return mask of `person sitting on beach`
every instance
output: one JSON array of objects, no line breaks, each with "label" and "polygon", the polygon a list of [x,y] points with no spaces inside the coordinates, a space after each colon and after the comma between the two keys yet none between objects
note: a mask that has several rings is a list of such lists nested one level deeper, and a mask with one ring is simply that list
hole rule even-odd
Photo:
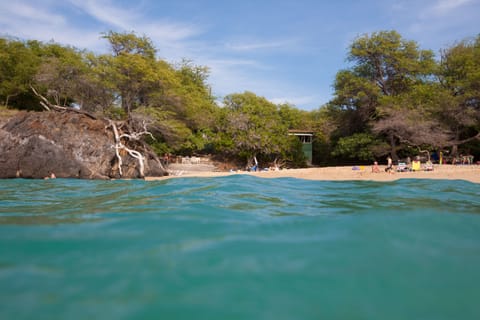
[{"label": "person sitting on beach", "polygon": [[412,162],[412,171],[420,171],[421,169],[421,165],[420,158],[417,156]]},{"label": "person sitting on beach", "polygon": [[424,170],[427,171],[432,171],[434,170],[433,163],[429,160],[425,163]]},{"label": "person sitting on beach", "polygon": [[372,167],[372,173],[379,173],[380,171],[378,164],[377,160],[376,162],[375,160],[374,163]]}]

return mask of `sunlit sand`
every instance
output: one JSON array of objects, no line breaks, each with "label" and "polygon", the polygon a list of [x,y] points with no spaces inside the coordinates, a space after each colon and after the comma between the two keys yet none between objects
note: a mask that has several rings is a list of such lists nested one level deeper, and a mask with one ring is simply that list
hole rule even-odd
[{"label": "sunlit sand", "polygon": [[147,177],[146,180],[159,180],[180,177],[218,177],[242,174],[265,178],[277,178],[286,177],[311,180],[315,180],[346,181],[351,180],[392,181],[400,179],[435,179],[458,180],[464,180],[476,183],[480,183],[480,165],[465,166],[461,165],[457,166],[449,165],[436,165],[433,171],[405,172],[385,173],[382,166],[380,166],[381,173],[373,173],[370,166],[358,167],[359,170],[355,170],[351,167],[325,167],[319,168],[289,169],[274,171],[248,172],[244,171],[230,172],[219,172],[215,171],[209,172],[198,172],[192,171],[178,172],[174,175],[159,178],[157,177]]}]

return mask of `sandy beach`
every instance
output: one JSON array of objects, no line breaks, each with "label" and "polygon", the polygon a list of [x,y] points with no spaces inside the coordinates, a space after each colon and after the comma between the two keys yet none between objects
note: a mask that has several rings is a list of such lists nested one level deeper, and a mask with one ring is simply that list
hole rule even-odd
[{"label": "sandy beach", "polygon": [[433,171],[405,172],[385,173],[384,167],[380,166],[381,173],[373,173],[370,166],[359,167],[360,170],[355,170],[351,167],[329,167],[296,169],[287,169],[276,171],[248,172],[244,171],[230,172],[212,171],[206,172],[204,171],[200,172],[192,171],[178,172],[174,175],[163,177],[147,177],[146,180],[159,180],[182,177],[218,177],[242,174],[265,178],[277,178],[286,177],[311,180],[319,180],[342,181],[354,180],[377,181],[394,181],[400,179],[434,179],[457,180],[464,180],[476,183],[480,183],[480,165],[460,165],[456,166],[450,165],[436,165]]}]

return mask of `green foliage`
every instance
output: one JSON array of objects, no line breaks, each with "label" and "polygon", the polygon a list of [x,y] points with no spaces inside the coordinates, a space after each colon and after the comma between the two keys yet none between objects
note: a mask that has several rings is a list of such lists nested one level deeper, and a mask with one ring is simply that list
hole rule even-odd
[{"label": "green foliage", "polygon": [[214,146],[214,134],[210,130],[206,129],[206,130],[193,133],[189,136],[186,140],[178,149],[179,153],[185,154],[192,155],[196,153],[211,153],[215,151]]},{"label": "green foliage", "polygon": [[181,149],[181,145],[185,143],[192,134],[192,131],[188,128],[184,122],[175,119],[175,114],[170,111],[165,111],[160,108],[150,107],[140,107],[131,116],[139,122],[145,122],[149,130],[157,140],[166,143],[172,151],[177,151]]},{"label": "green foliage", "polygon": [[41,61],[34,78],[34,86],[41,91],[46,92],[47,97],[51,99],[56,105],[69,106],[73,101],[82,101],[83,89],[82,91],[83,79],[88,70],[84,60],[84,53],[72,47],[66,47],[53,43],[48,44],[36,47],[41,57]]},{"label": "green foliage", "polygon": [[374,160],[376,155],[374,152],[380,146],[382,142],[371,135],[366,133],[359,133],[347,137],[341,138],[338,142],[335,148],[331,154],[338,157],[345,157],[351,159],[355,159],[369,161]]},{"label": "green foliage", "polygon": [[110,31],[102,34],[103,38],[108,40],[114,56],[117,57],[123,55],[129,55],[140,56],[146,59],[155,60],[156,50],[153,44],[149,38],[145,36],[139,37],[133,32],[117,33],[119,32]]},{"label": "green foliage", "polygon": [[287,140],[287,144],[289,147],[285,149],[284,153],[282,154],[282,158],[287,162],[289,167],[294,168],[299,168],[307,166],[307,159],[303,151],[303,145],[301,141],[295,136],[289,136]]},{"label": "green foliage", "polygon": [[356,64],[353,69],[356,75],[362,78],[367,79],[375,83],[384,95],[395,95],[408,90],[410,86],[430,75],[433,70],[435,65],[433,52],[429,50],[419,50],[417,44],[413,41],[404,40],[396,31],[381,31],[359,37],[351,44],[348,60]]},{"label": "green foliage", "polygon": [[156,86],[160,80],[155,69],[155,63],[151,59],[140,54],[125,52],[121,52],[117,55],[111,56],[105,56],[102,60],[104,66],[109,72],[109,80],[121,103],[122,108],[129,113],[140,105],[143,97],[151,88]]},{"label": "green foliage", "polygon": [[287,104],[283,104],[278,107],[279,117],[280,115],[281,120],[288,129],[311,130],[315,126],[314,121],[311,121],[310,113],[306,111],[298,109],[291,105]]},{"label": "green foliage", "polygon": [[119,121],[122,120],[126,120],[128,117],[124,109],[121,108],[116,106],[112,106],[110,107],[105,109],[103,113],[104,115],[105,116],[110,119]]},{"label": "green foliage", "polygon": [[[353,67],[349,70],[340,71],[337,75],[335,83],[335,98],[329,106],[331,118],[338,125],[333,135],[340,138],[334,151],[335,155],[346,155],[350,154],[360,159],[371,158],[368,151],[361,151],[356,147],[368,144],[366,138],[375,136],[390,144],[390,153],[396,158],[397,146],[403,142],[405,136],[399,135],[407,132],[417,134],[415,127],[409,124],[409,117],[403,117],[415,109],[415,115],[427,115],[432,105],[427,99],[433,87],[427,85],[436,69],[432,51],[426,50],[420,50],[415,42],[405,40],[395,31],[381,31],[358,37],[351,45],[348,60],[353,63]],[[422,130],[426,126],[419,126],[417,130]]]},{"label": "green foliage", "polygon": [[176,68],[176,75],[179,80],[179,84],[174,90],[181,99],[183,108],[178,110],[178,114],[185,119],[192,130],[201,130],[213,127],[216,118],[217,108],[209,86],[206,82],[210,71],[207,67],[194,65],[191,61],[185,60]]},{"label": "green foliage", "polygon": [[480,131],[480,35],[474,39],[462,41],[442,52],[442,59],[440,64],[439,73],[441,87],[444,91],[441,94],[441,101],[439,101],[439,111],[440,115],[456,135],[457,140],[463,136],[468,136],[468,134],[473,128],[476,132]]},{"label": "green foliage", "polygon": [[227,151],[231,153],[237,153],[242,152],[249,157],[253,157],[260,154],[267,155],[281,154],[287,146],[288,133],[287,128],[282,122],[278,111],[277,106],[262,97],[259,97],[249,91],[242,94],[233,94],[226,97],[224,101],[225,111],[222,121],[223,126],[222,128],[225,133],[230,136],[233,142],[233,148]]},{"label": "green foliage", "polygon": [[172,152],[172,150],[166,142],[162,141],[155,140],[147,136],[146,141],[154,151],[157,155],[163,155],[168,153],[168,154]]},{"label": "green foliage", "polygon": [[17,109],[41,110],[38,99],[32,92],[31,85],[55,104],[66,106],[77,106],[84,110],[120,120],[127,120],[140,125],[145,122],[156,138],[148,141],[159,154],[169,152],[191,154],[210,152],[248,160],[255,156],[265,162],[280,158],[287,161],[293,166],[301,166],[305,160],[298,140],[287,135],[289,128],[314,131],[314,162],[323,164],[350,159],[370,161],[378,155],[410,153],[412,147],[433,148],[464,146],[465,150],[477,150],[474,138],[480,133],[480,36],[458,42],[441,52],[441,60],[436,62],[431,50],[421,50],[415,42],[403,39],[396,31],[379,31],[357,37],[349,48],[348,59],[352,67],[338,72],[334,81],[335,95],[333,100],[317,110],[307,112],[287,104],[277,105],[250,92],[228,95],[223,102],[223,107],[217,106],[208,83],[209,67],[199,66],[188,60],[173,65],[157,57],[157,51],[150,39],[132,32],[120,33],[110,31],[103,34],[103,38],[108,41],[111,51],[107,54],[99,55],[51,42],[45,43],[33,40],[23,41],[10,38],[0,38],[0,104]]},{"label": "green foliage", "polygon": [[39,59],[27,43],[22,42],[18,40],[10,39],[0,38],[0,104],[20,109],[30,109],[35,110],[38,104],[31,94],[29,85],[35,74],[39,64]]}]

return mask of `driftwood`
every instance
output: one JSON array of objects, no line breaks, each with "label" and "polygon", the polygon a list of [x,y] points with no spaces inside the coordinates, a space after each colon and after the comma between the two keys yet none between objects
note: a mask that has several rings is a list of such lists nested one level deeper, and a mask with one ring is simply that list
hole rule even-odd
[{"label": "driftwood", "polygon": [[[129,125],[128,121],[116,122],[107,118],[103,118],[102,120],[108,123],[105,127],[105,129],[111,128],[114,136],[114,143],[112,147],[115,149],[115,155],[118,168],[118,173],[121,178],[124,174],[122,168],[124,162],[122,159],[121,150],[123,150],[130,156],[138,161],[139,176],[144,179],[145,173],[145,154],[154,160],[159,168],[166,172],[158,156],[152,152],[141,138],[146,135],[150,136],[154,139],[153,135],[147,130],[145,122],[144,121],[142,131],[136,131]],[[95,120],[99,120],[96,116],[84,111],[68,107],[61,106],[51,103],[48,99],[37,92],[35,88],[31,86],[32,91],[40,100],[40,104],[46,111],[71,112],[84,115]],[[129,143],[135,143],[143,148],[143,153],[128,146]]]},{"label": "driftwood", "polygon": [[88,112],[81,110],[76,109],[69,107],[60,106],[55,104],[50,103],[47,98],[37,92],[35,88],[32,86],[30,86],[33,92],[40,100],[40,105],[47,111],[52,111],[52,110],[60,112],[72,112],[85,115],[92,119],[97,120],[98,118],[94,115]]},{"label": "driftwood", "polygon": [[[124,150],[132,157],[138,160],[140,177],[144,178],[144,162],[145,158],[143,154],[136,150],[131,149],[126,146],[123,142],[123,140],[127,139],[130,141],[140,141],[140,138],[144,135],[149,135],[153,138],[152,134],[146,129],[146,125],[144,123],[143,131],[139,132],[127,133],[120,133],[117,125],[113,120],[107,119],[110,124],[106,128],[111,127],[114,134],[115,142],[114,148],[118,164],[119,173],[121,177],[123,174],[122,170],[122,166],[123,162],[120,154],[120,150]],[[160,166],[162,164],[159,162]],[[124,123],[120,124],[123,125]]]}]

